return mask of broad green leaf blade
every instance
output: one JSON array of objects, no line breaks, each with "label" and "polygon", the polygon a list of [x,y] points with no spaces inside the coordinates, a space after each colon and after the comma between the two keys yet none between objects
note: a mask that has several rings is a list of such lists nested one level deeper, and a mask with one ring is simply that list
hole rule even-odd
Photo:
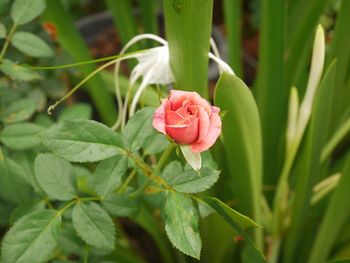
[{"label": "broad green leaf blade", "polygon": [[[83,61],[87,61],[92,59],[89,48],[81,36],[74,24],[74,22],[68,10],[65,9],[61,1],[47,1],[47,7],[44,13],[43,18],[44,22],[48,22],[53,23],[57,32],[57,40],[58,42],[76,62]],[[112,126],[116,119],[117,113],[113,97],[108,91],[106,87],[107,85],[100,75],[96,75],[86,83],[87,90],[98,112],[105,123]],[[79,67],[83,75],[86,76],[96,69],[96,65],[90,64]]]},{"label": "broad green leaf blade", "polygon": [[143,148],[145,156],[146,155],[155,154],[163,152],[167,148],[169,144],[169,139],[168,141],[167,137],[162,134],[153,134],[145,143]]},{"label": "broad green leaf blade", "polygon": [[[246,85],[238,78],[229,74],[224,73],[220,78],[216,88],[215,103],[223,111],[227,112],[224,117],[222,129],[223,141],[227,158],[230,174],[232,177],[232,186],[239,201],[238,210],[251,217],[257,222],[260,223],[260,203],[262,172],[262,148],[260,123],[258,110],[252,94]],[[259,247],[262,241],[261,231],[255,230],[255,240]]]},{"label": "broad green leaf blade", "polygon": [[30,200],[32,201],[22,203],[17,206],[12,212],[9,219],[10,224],[12,225],[18,220],[24,216],[25,216],[36,211],[43,210],[45,209],[45,201],[41,200]]},{"label": "broad green leaf blade", "polygon": [[204,191],[210,188],[218,179],[220,171],[213,169],[209,167],[203,167],[200,171],[195,171],[189,167],[186,167],[184,171],[183,170],[180,162],[176,161],[172,161],[164,170],[162,176],[169,185],[173,187],[176,191],[184,193],[196,193]]},{"label": "broad green leaf blade", "polygon": [[66,201],[75,198],[77,194],[75,188],[73,184],[73,168],[70,163],[52,154],[44,153],[46,154],[39,154],[36,159],[34,164],[35,176],[40,186],[49,196],[54,198],[54,199]]},{"label": "broad green leaf blade", "polygon": [[0,118],[5,123],[9,124],[26,120],[30,118],[34,113],[36,108],[35,104],[32,100],[28,99],[21,99],[12,103],[1,113]]},{"label": "broad green leaf blade", "polygon": [[122,217],[135,215],[135,214],[138,210],[138,206],[136,200],[131,198],[129,198],[127,193],[120,194],[114,193],[112,193],[112,194],[103,199],[102,202],[103,207],[111,214],[117,216],[122,216]]},{"label": "broad green leaf blade", "polygon": [[194,207],[191,199],[185,195],[172,191],[170,191],[167,196],[165,205],[164,210],[166,218],[165,227],[166,232],[170,240],[175,247],[185,254],[198,259],[200,258],[201,246],[201,240],[198,229],[198,213],[195,207]]},{"label": "broad green leaf blade", "polygon": [[92,108],[89,104],[85,103],[77,103],[73,105],[64,109],[63,109],[58,118],[58,121],[68,120],[77,119],[90,119],[92,115]]},{"label": "broad green leaf blade", "polygon": [[15,203],[21,203],[30,200],[32,192],[29,184],[25,181],[26,174],[25,170],[17,163],[13,160],[3,156],[0,150],[0,196],[4,199],[10,202]]},{"label": "broad green leaf blade", "polygon": [[328,129],[330,121],[330,111],[333,92],[335,71],[336,71],[336,64],[334,61],[328,68],[320,84],[315,96],[311,119],[304,140],[303,147],[299,151],[299,156],[295,165],[295,175],[297,175],[292,208],[293,213],[291,218],[290,229],[286,238],[286,246],[284,256],[285,263],[293,262],[296,260],[297,252],[304,245],[303,240],[303,233],[306,226],[306,214],[309,209],[313,186],[325,172],[324,167],[321,162],[321,153],[328,137]]},{"label": "broad green leaf blade", "polygon": [[38,135],[41,132],[45,130],[45,128],[39,125],[32,123],[17,123],[5,127],[0,135],[0,139],[3,144],[12,149],[19,150],[23,150],[30,149],[36,146],[40,145],[41,141]]},{"label": "broad green leaf blade", "polygon": [[101,196],[106,196],[118,187],[119,187],[122,181],[122,177],[126,172],[128,168],[128,158],[125,156],[117,156],[110,158],[103,161],[98,164],[94,173],[91,177],[91,184],[94,190]]},{"label": "broad green leaf blade", "polygon": [[9,77],[14,80],[25,81],[30,81],[37,80],[41,79],[40,75],[39,75],[34,71],[30,69],[16,64],[10,60],[6,59],[4,59],[0,65],[0,70]]},{"label": "broad green leaf blade", "polygon": [[350,154],[348,154],[346,162],[341,172],[341,178],[339,182],[337,187],[334,192],[327,207],[323,220],[318,232],[311,254],[310,258],[308,262],[313,263],[324,262],[329,257],[331,250],[334,246],[338,236],[340,232],[348,221],[350,214],[350,203],[345,200],[349,200],[350,196],[349,188],[350,182]]},{"label": "broad green leaf blade", "polygon": [[242,19],[241,9],[242,9],[240,0],[223,0],[223,8],[226,30],[227,34],[228,50],[228,60],[230,65],[233,69],[236,75],[240,77],[242,76],[242,67],[241,56],[242,48],[241,44],[242,40],[241,19]]},{"label": "broad green leaf blade", "polygon": [[201,157],[200,153],[198,153],[192,152],[192,151],[189,145],[180,145],[181,152],[182,152],[184,157],[186,161],[193,169],[197,171],[201,169],[202,163]]},{"label": "broad green leaf blade", "polygon": [[[144,31],[144,33],[150,33],[154,34],[159,35],[158,24],[158,9],[157,11],[158,1],[156,0],[139,0],[139,6],[141,13],[141,18]],[[151,44],[151,41],[149,41],[148,46],[150,48],[155,46]]]},{"label": "broad green leaf blade", "polygon": [[13,6],[12,4],[11,15],[12,19],[15,24],[20,25],[28,23],[43,12],[46,6],[45,4],[45,0],[15,0]]},{"label": "broad green leaf blade", "polygon": [[0,25],[0,39],[6,38],[7,34],[7,31],[5,27],[1,22]]},{"label": "broad green leaf blade", "polygon": [[[253,227],[257,228],[258,226],[254,221],[247,217],[234,210],[216,198],[209,197],[202,200],[206,203],[218,213],[237,233],[243,237],[248,246],[245,249],[243,258],[248,261],[245,261],[244,262],[248,263],[253,262],[255,263],[266,262],[266,261],[262,253],[255,245],[251,240],[248,234],[244,230],[248,228]],[[254,261],[249,261],[247,259],[254,259]]]},{"label": "broad green leaf blade", "polygon": [[166,34],[169,46],[170,58],[170,62],[176,81],[176,89],[195,91],[204,97],[208,96],[207,86],[208,72],[208,63],[209,41],[211,33],[212,21],[213,0],[202,1],[202,0],[181,1],[163,0],[166,30]]},{"label": "broad green leaf blade", "polygon": [[51,48],[41,39],[35,35],[31,33],[27,32],[16,32],[13,36],[11,40],[12,45],[25,54],[32,57],[51,57],[53,56],[53,52]]},{"label": "broad green leaf blade", "polygon": [[284,151],[283,150],[286,121],[287,119],[287,105],[290,86],[284,86],[284,69],[285,65],[284,60],[285,32],[284,33],[285,23],[285,17],[286,1],[272,0],[261,1],[261,19],[259,47],[259,64],[257,80],[257,85],[254,90],[261,120],[261,124],[263,143],[263,161],[264,183],[270,185],[276,184],[282,164]]},{"label": "broad green leaf blade", "polygon": [[61,215],[58,211],[52,210],[40,210],[42,211],[37,211],[25,216],[15,223],[14,225],[5,236],[2,245],[1,261],[5,263],[22,263],[37,262],[39,263],[47,261],[53,252],[57,244],[57,238],[59,234],[61,222]]},{"label": "broad green leaf blade", "polygon": [[147,107],[135,113],[131,119],[129,120],[123,133],[124,144],[126,148],[133,152],[136,151],[142,147],[151,135],[155,134],[155,131],[152,125],[154,109],[155,108]]},{"label": "broad green leaf blade", "polygon": [[113,132],[109,127],[95,121],[89,120],[67,120],[56,124],[51,127],[43,133],[42,132],[41,137],[45,146],[54,153],[63,158],[75,162],[93,162],[102,160],[122,153],[121,147],[121,140],[117,133]]},{"label": "broad green leaf blade", "polygon": [[74,206],[72,215],[73,225],[79,236],[86,242],[90,245],[98,248],[105,249],[113,249],[115,245],[115,227],[112,220],[105,210],[99,205],[93,202],[86,205],[80,202]]}]

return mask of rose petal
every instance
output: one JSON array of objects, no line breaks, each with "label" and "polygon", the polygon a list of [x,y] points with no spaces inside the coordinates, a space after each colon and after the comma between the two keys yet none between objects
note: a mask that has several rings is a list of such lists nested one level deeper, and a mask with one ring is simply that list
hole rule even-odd
[{"label": "rose petal", "polygon": [[198,125],[199,121],[200,120],[196,119],[190,122],[189,122],[187,127],[181,127],[179,126],[175,127],[171,125],[166,125],[165,128],[168,135],[177,142],[181,144],[191,144],[196,141],[196,140],[198,136]]},{"label": "rose petal", "polygon": [[213,112],[211,116],[210,117],[210,121],[209,130],[206,136],[202,140],[195,143],[191,144],[191,148],[193,152],[195,152],[199,153],[204,151],[210,148],[215,142],[220,134],[221,130],[221,121],[220,117],[217,112]]},{"label": "rose petal", "polygon": [[183,102],[187,100],[193,105],[200,105],[204,107],[206,111],[207,111],[209,115],[211,112],[210,104],[204,99],[196,92],[192,92],[175,90],[171,90],[170,92],[169,101],[170,101],[172,110],[176,110],[182,106],[183,106]]},{"label": "rose petal", "polygon": [[190,123],[190,122],[186,117],[185,119],[182,115],[175,111],[167,110],[166,109],[165,115],[166,125],[170,125],[174,126],[179,125],[184,125],[184,124],[188,126]]},{"label": "rose petal", "polygon": [[165,111],[170,108],[170,104],[168,100],[169,99],[163,99],[162,102],[162,104],[158,107],[154,113],[153,120],[153,127],[160,132],[164,134],[166,134],[165,123],[166,125],[165,118]]},{"label": "rose petal", "polygon": [[204,109],[203,107],[200,107],[198,112],[199,124],[199,134],[197,140],[197,142],[199,142],[203,140],[205,138],[209,131],[210,124],[210,120],[208,114]]}]

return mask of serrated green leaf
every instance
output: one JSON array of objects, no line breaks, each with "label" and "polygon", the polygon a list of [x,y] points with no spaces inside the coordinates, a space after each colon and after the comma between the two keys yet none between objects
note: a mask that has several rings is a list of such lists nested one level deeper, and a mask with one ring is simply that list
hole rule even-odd
[{"label": "serrated green leaf", "polygon": [[28,119],[34,114],[36,107],[35,103],[32,100],[28,99],[21,99],[12,103],[4,110],[0,116],[0,119],[4,122],[8,124],[23,121]]},{"label": "serrated green leaf", "polygon": [[33,200],[35,201],[31,201],[24,203],[19,204],[12,212],[9,219],[11,225],[12,224],[13,224],[18,220],[24,216],[29,214],[35,211],[43,210],[45,207],[45,202],[41,200]]},{"label": "serrated green leaf", "polygon": [[169,143],[169,141],[164,134],[154,134],[145,142],[144,147],[144,154],[148,155],[152,154],[156,154],[162,152],[168,147]]},{"label": "serrated green leaf", "polygon": [[123,137],[125,146],[132,152],[136,151],[142,147],[150,136],[155,133],[152,123],[153,118],[154,108],[148,107],[135,113],[131,119],[129,120],[123,133]]},{"label": "serrated green leaf", "polygon": [[181,163],[177,161],[172,161],[164,170],[162,176],[169,185],[173,187],[176,191],[186,193],[196,193],[204,191],[210,188],[218,179],[220,171],[213,169],[209,167],[202,167],[200,171],[195,171],[187,165],[184,171],[181,164]]},{"label": "serrated green leaf", "polygon": [[97,165],[95,172],[91,177],[91,184],[93,188],[98,194],[102,196],[106,196],[118,187],[121,183],[122,177],[126,172],[128,168],[128,158],[125,156],[117,156],[110,158],[103,161]]},{"label": "serrated green leaf", "polygon": [[0,25],[0,39],[6,38],[7,32],[6,28],[5,27],[1,22]]},{"label": "serrated green leaf", "polygon": [[105,210],[99,205],[93,202],[86,205],[81,202],[74,206],[72,215],[73,225],[79,236],[86,242],[90,245],[98,248],[105,249],[113,249],[115,240],[115,227],[112,220]]},{"label": "serrated green leaf", "polygon": [[46,6],[44,0],[15,0],[14,4],[12,5],[11,14],[12,19],[15,24],[20,25],[30,22],[32,20],[43,12]]},{"label": "serrated green leaf", "polygon": [[200,258],[201,244],[201,240],[198,229],[198,221],[199,217],[196,209],[193,204],[191,199],[185,195],[172,191],[170,191],[167,196],[165,205],[164,210],[166,218],[165,227],[166,232],[169,238],[173,245],[185,254],[198,259]]},{"label": "serrated green leaf", "polygon": [[13,80],[26,81],[31,81],[41,79],[40,75],[39,75],[34,71],[28,68],[21,66],[18,65],[10,60],[6,59],[3,59],[1,64],[0,65],[0,70],[5,74],[12,78]]},{"label": "serrated green leaf", "polygon": [[26,177],[24,169],[21,166],[11,159],[7,158],[5,155],[2,159],[0,155],[0,196],[4,199],[10,202],[17,203],[25,202],[31,198],[31,189],[30,185],[26,182],[25,177]]},{"label": "serrated green leaf", "polygon": [[122,144],[121,140],[117,133],[116,133],[108,127],[95,121],[89,120],[66,120],[56,124],[40,135],[45,146],[54,153],[67,160],[74,162],[95,162],[123,153],[123,150],[120,148]]},{"label": "serrated green leaf", "polygon": [[84,252],[84,242],[81,238],[77,236],[77,234],[72,225],[73,224],[64,224],[64,226],[61,231],[61,234],[58,240],[59,240],[60,248],[65,252],[71,254],[71,253],[79,255],[82,255]]},{"label": "serrated green leaf", "polygon": [[137,202],[135,199],[129,198],[127,193],[120,194],[114,193],[102,200],[102,204],[105,209],[111,214],[117,216],[131,216],[135,214],[137,212],[138,208]]},{"label": "serrated green leaf", "polygon": [[34,164],[35,176],[39,184],[44,191],[51,197],[58,200],[72,200],[77,194],[74,185],[73,186],[72,169],[73,169],[70,163],[52,154],[44,153],[46,154],[39,154],[36,159]]},{"label": "serrated green leaf", "polygon": [[15,32],[11,39],[11,44],[15,47],[20,51],[29,56],[34,57],[51,57],[53,56],[53,52],[51,48],[49,47],[47,43],[35,35],[31,33],[27,32]]},{"label": "serrated green leaf", "polygon": [[42,211],[37,211],[25,216],[15,223],[14,225],[5,236],[2,245],[1,261],[5,263],[30,263],[28,262],[37,263],[46,262],[53,251],[57,244],[57,238],[59,234],[61,222],[61,215],[59,212],[52,210],[40,210]]},{"label": "serrated green leaf", "polygon": [[61,112],[58,118],[58,121],[68,120],[77,119],[90,119],[92,114],[92,109],[90,105],[85,103],[78,103],[74,105],[66,108]]},{"label": "serrated green leaf", "polygon": [[13,124],[5,127],[1,133],[0,138],[3,144],[12,149],[21,150],[30,149],[34,147],[40,145],[41,141],[38,134],[46,129],[42,126],[31,123],[16,123],[18,124]]}]

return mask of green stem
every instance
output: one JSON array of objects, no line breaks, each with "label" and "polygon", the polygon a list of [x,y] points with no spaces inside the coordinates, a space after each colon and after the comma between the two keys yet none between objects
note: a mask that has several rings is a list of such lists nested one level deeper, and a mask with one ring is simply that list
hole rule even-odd
[{"label": "green stem", "polygon": [[14,23],[7,37],[3,47],[0,54],[0,63],[1,63],[5,54],[7,50],[12,37],[17,27],[16,23],[15,25]]},{"label": "green stem", "polygon": [[89,254],[90,250],[90,246],[89,245],[85,245],[84,249],[83,262],[84,263],[88,263]]},{"label": "green stem", "polygon": [[171,153],[175,148],[176,146],[176,144],[172,143],[171,142],[163,153],[158,162],[155,168],[154,173],[159,173],[162,168],[165,164]]},{"label": "green stem", "polygon": [[126,180],[124,182],[120,188],[119,187],[118,193],[120,194],[124,192],[126,188],[135,176],[136,174],[136,170],[133,170]]}]

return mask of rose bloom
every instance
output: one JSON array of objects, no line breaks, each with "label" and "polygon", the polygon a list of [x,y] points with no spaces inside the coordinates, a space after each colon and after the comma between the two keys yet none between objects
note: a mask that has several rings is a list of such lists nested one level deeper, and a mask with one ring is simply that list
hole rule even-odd
[{"label": "rose bloom", "polygon": [[168,98],[162,100],[162,103],[159,108],[155,111],[153,119],[153,126],[160,132],[169,136],[178,143],[188,145],[191,147],[192,152],[199,153],[209,149],[216,141],[221,131],[221,120],[219,114],[220,110],[218,107],[212,106],[196,92],[191,92],[175,90],[172,90]]}]

